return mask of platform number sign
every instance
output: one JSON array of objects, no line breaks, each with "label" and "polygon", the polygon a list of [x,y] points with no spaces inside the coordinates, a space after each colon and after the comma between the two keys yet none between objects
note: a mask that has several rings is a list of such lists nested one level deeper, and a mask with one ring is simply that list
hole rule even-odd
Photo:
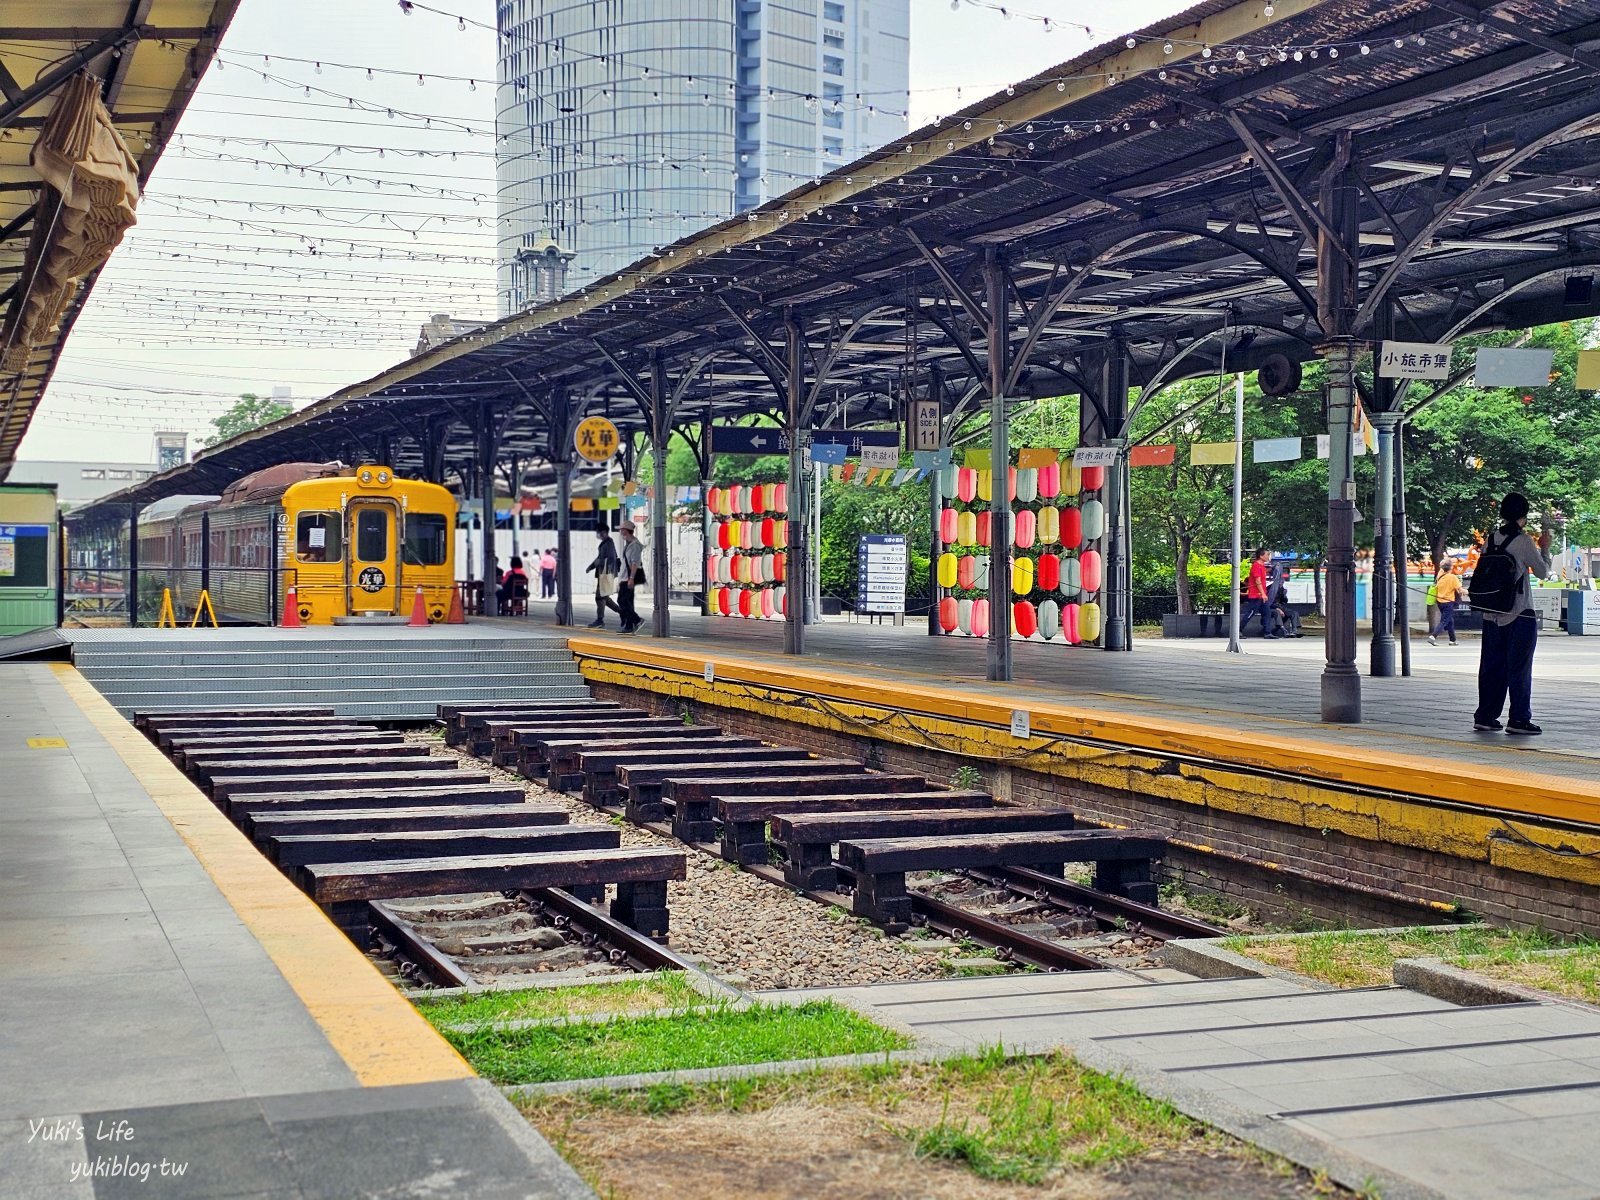
[{"label": "platform number sign", "polygon": [[941,448],[942,428],[940,405],[937,400],[915,400],[910,407],[910,419],[908,423],[909,449],[914,452],[933,452]]},{"label": "platform number sign", "polygon": [[600,416],[589,416],[580,421],[574,432],[574,447],[580,457],[591,463],[603,463],[609,461],[617,452],[620,442],[618,429],[610,419]]}]

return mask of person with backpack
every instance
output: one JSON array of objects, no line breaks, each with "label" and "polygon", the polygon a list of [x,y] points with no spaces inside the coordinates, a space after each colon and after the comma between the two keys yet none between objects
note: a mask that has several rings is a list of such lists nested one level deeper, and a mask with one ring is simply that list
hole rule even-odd
[{"label": "person with backpack", "polygon": [[1455,623],[1456,606],[1461,590],[1461,582],[1454,572],[1453,560],[1444,558],[1434,584],[1430,590],[1433,596],[1432,603],[1437,613],[1437,620],[1431,628],[1428,639],[1429,646],[1438,646],[1438,636],[1447,634],[1450,646],[1458,646]]},{"label": "person with backpack", "polygon": [[1469,585],[1469,602],[1484,618],[1479,674],[1479,702],[1474,717],[1474,729],[1483,733],[1502,729],[1499,717],[1509,692],[1510,710],[1505,732],[1515,735],[1539,735],[1543,730],[1533,722],[1531,707],[1532,667],[1537,638],[1538,617],[1530,603],[1528,573],[1545,579],[1551,571],[1550,532],[1543,531],[1536,542],[1525,530],[1530,505],[1525,496],[1512,492],[1500,504],[1501,525],[1487,536]]}]

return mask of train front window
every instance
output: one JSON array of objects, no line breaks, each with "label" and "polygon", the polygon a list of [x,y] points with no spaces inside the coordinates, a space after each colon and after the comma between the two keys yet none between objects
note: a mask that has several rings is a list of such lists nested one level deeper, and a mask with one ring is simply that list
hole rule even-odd
[{"label": "train front window", "polygon": [[365,562],[382,562],[388,559],[388,514],[381,509],[365,508],[357,512],[356,529],[356,555],[358,560]]},{"label": "train front window", "polygon": [[322,512],[305,512],[298,515],[296,529],[296,555],[301,562],[338,562],[342,557],[342,545],[341,526],[338,514]]},{"label": "train front window", "polygon": [[406,565],[419,566],[441,566],[448,560],[448,524],[445,516],[438,514],[416,514],[408,513],[405,518],[404,561]]}]

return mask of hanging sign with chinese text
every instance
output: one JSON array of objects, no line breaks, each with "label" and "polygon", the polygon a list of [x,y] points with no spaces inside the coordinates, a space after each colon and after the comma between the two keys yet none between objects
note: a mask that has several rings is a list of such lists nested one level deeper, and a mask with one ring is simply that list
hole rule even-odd
[{"label": "hanging sign with chinese text", "polygon": [[1448,377],[1451,359],[1451,345],[1384,341],[1380,343],[1377,357],[1378,373],[1381,378],[1442,380]]},{"label": "hanging sign with chinese text", "polygon": [[589,416],[580,421],[574,431],[574,448],[581,457],[590,463],[603,463],[609,461],[615,454],[619,446],[619,436],[617,427],[610,419],[600,416]]}]

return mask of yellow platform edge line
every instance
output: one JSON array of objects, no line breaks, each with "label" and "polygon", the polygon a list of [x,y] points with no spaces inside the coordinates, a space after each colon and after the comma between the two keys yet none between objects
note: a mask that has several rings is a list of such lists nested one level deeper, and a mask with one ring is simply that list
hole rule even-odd
[{"label": "yellow platform edge line", "polygon": [[[1026,704],[1034,734],[1086,737],[1153,753],[1189,756],[1242,767],[1294,772],[1319,781],[1407,793],[1423,798],[1490,808],[1504,813],[1594,822],[1600,810],[1600,782],[1545,775],[1526,769],[1453,762],[1450,772],[1441,772],[1437,760],[1398,752],[1354,748],[1299,736],[1222,729],[1169,718],[1108,712],[1030,696]],[[823,690],[832,698],[1005,727],[1020,701],[952,687],[940,687],[902,675],[879,679],[864,678],[802,660],[777,664],[700,649],[693,651],[585,637],[571,637],[568,645],[574,654],[626,665],[660,667],[698,675],[709,661],[720,680],[793,690]]]},{"label": "yellow platform edge line", "polygon": [[71,665],[50,664],[68,696],[110,745],[174,827],[238,916],[270,957],[334,1048],[363,1086],[374,1087],[472,1078],[473,1070],[337,927],[275,868],[185,775],[108,703]]}]

